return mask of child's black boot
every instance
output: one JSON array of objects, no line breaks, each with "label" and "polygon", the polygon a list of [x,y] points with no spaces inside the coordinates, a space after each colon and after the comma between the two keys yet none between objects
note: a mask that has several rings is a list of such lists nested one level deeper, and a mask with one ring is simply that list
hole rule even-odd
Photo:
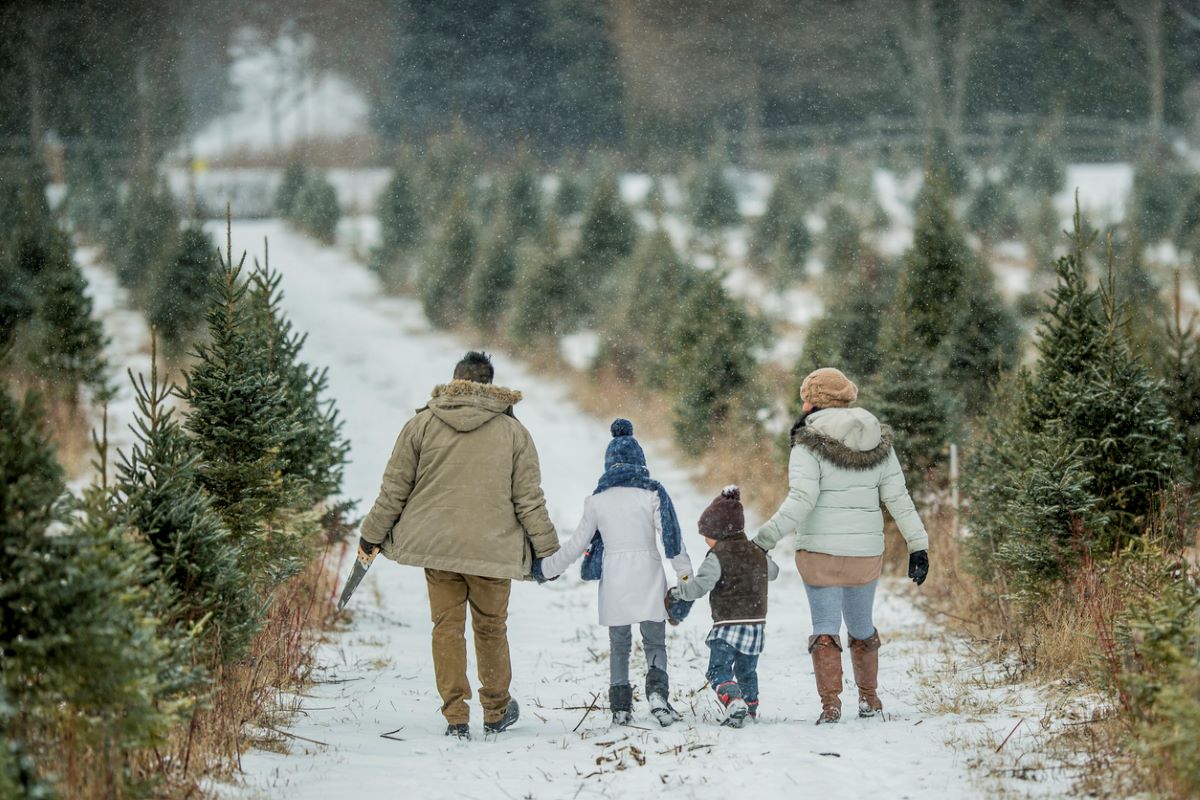
[{"label": "child's black boot", "polygon": [[632,687],[628,684],[611,685],[609,691],[609,698],[613,724],[620,725],[629,725],[632,720]]},{"label": "child's black boot", "polygon": [[646,683],[646,694],[650,707],[651,712],[663,727],[671,726],[675,721],[681,720],[682,716],[669,704],[669,681],[668,674],[662,669],[655,667],[651,667],[647,674]]}]

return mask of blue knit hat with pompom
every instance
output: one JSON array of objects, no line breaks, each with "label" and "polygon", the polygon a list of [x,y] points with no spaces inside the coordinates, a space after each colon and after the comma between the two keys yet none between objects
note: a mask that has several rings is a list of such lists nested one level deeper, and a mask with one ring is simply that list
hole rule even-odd
[{"label": "blue knit hat with pompom", "polygon": [[608,445],[605,457],[605,470],[611,469],[615,464],[626,464],[638,466],[645,466],[646,462],[644,453],[640,445],[633,435],[633,423],[626,419],[618,418],[611,424],[611,431],[613,438]]}]

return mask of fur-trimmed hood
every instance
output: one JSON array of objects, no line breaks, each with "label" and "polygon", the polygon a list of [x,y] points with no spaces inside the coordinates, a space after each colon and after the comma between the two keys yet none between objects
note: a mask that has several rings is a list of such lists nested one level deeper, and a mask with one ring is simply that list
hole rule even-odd
[{"label": "fur-trimmed hood", "polygon": [[793,446],[803,446],[818,457],[844,469],[855,470],[869,470],[884,462],[892,451],[893,435],[890,427],[881,424],[872,414],[861,408],[834,408],[812,412],[792,434]]},{"label": "fur-trimmed hood", "polygon": [[461,432],[469,432],[478,428],[499,414],[511,414],[513,406],[523,398],[520,392],[497,385],[455,379],[449,383],[436,386],[426,407],[440,420]]}]

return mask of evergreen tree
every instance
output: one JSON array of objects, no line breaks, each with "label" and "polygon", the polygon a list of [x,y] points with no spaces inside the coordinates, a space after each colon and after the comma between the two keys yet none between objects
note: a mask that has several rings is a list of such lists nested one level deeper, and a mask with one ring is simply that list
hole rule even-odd
[{"label": "evergreen tree", "polygon": [[692,181],[688,192],[691,204],[693,225],[700,230],[713,231],[720,228],[739,224],[742,220],[733,188],[725,178],[723,166],[717,158],[711,156],[698,170]]},{"label": "evergreen tree", "polygon": [[1009,183],[1016,188],[1022,189],[1036,197],[1051,197],[1062,190],[1065,180],[1065,171],[1057,155],[1055,145],[1043,137],[1027,137],[1020,140],[1009,161],[1006,172]]},{"label": "evergreen tree", "polygon": [[36,310],[35,297],[32,287],[32,282],[13,262],[6,254],[0,253],[0,353],[4,352],[14,339],[24,323],[32,317]]},{"label": "evergreen tree", "polygon": [[[70,518],[61,472],[44,434],[39,404],[28,396],[20,405],[5,392],[0,392],[0,622],[0,659],[4,688],[22,709],[21,725],[35,740],[69,722],[81,744],[95,748],[101,758],[116,766],[111,772],[121,785],[129,778],[120,767],[126,751],[159,741],[182,708],[172,690],[180,683],[178,655],[157,636],[158,622],[148,613],[149,595],[144,583],[150,569],[150,552],[115,521],[110,494],[101,486],[89,490],[80,516]],[[66,526],[52,533],[53,524]]]},{"label": "evergreen tree", "polygon": [[845,205],[839,203],[834,205],[827,214],[823,238],[825,250],[825,274],[833,276],[841,276],[853,274],[863,253],[862,232],[853,215]]},{"label": "evergreen tree", "polygon": [[57,265],[47,271],[38,282],[38,307],[30,356],[34,369],[42,377],[61,387],[74,401],[80,384],[86,385],[101,396],[107,391],[106,366],[103,353],[106,342],[100,323],[94,318],[92,302],[86,293],[87,284],[78,267],[67,252],[58,252]]},{"label": "evergreen tree", "polygon": [[515,235],[507,224],[501,222],[493,231],[483,254],[476,267],[470,282],[469,310],[471,322],[485,331],[494,331],[508,306],[517,277],[518,269]]},{"label": "evergreen tree", "polygon": [[95,240],[102,241],[112,235],[112,227],[120,216],[120,203],[118,192],[118,182],[109,164],[105,163],[95,140],[88,140],[76,156],[68,162],[68,190],[66,205],[69,218],[76,229]]},{"label": "evergreen tree", "polygon": [[570,330],[578,317],[578,300],[573,282],[572,264],[568,258],[558,253],[551,244],[539,246],[528,245],[521,254],[519,277],[513,300],[513,308],[510,323],[510,334],[518,344],[551,342]]},{"label": "evergreen tree", "polygon": [[1165,237],[1174,235],[1178,229],[1180,219],[1185,212],[1185,203],[1194,173],[1179,161],[1173,152],[1164,147],[1147,154],[1135,164],[1133,185],[1129,201],[1129,218],[1145,242],[1154,243]]},{"label": "evergreen tree", "polygon": [[172,197],[164,187],[155,187],[148,178],[135,181],[122,207],[119,223],[110,232],[108,250],[115,264],[117,277],[121,284],[140,298],[152,278],[175,255],[179,233],[179,222]]},{"label": "evergreen tree", "polygon": [[335,188],[320,172],[312,172],[294,200],[292,211],[292,218],[295,223],[323,244],[333,244],[336,239],[337,226],[341,215]]},{"label": "evergreen tree", "polygon": [[961,311],[968,274],[973,259],[962,232],[954,217],[947,188],[938,174],[929,175],[918,199],[913,246],[905,256],[899,299],[917,344],[929,353],[936,350],[949,333]]},{"label": "evergreen tree", "polygon": [[170,357],[176,358],[183,353],[202,324],[211,281],[217,269],[217,259],[210,236],[201,227],[191,226],[181,232],[178,247],[174,255],[156,275],[155,288],[149,299],[148,319],[162,337],[166,351]]},{"label": "evergreen tree", "polygon": [[1015,237],[1019,233],[1020,222],[1015,209],[1002,184],[994,181],[987,181],[976,192],[967,211],[965,223],[969,230],[976,234],[985,245],[998,241]]},{"label": "evergreen tree", "polygon": [[419,275],[418,290],[426,316],[437,327],[450,327],[460,322],[467,308],[471,277],[477,258],[477,241],[475,227],[470,217],[467,196],[461,192],[451,206],[435,243],[432,256]]},{"label": "evergreen tree", "polygon": [[276,190],[275,201],[276,212],[281,218],[293,219],[297,212],[299,198],[310,180],[308,170],[301,161],[291,161],[285,169],[280,184]]},{"label": "evergreen tree", "polygon": [[508,175],[504,184],[503,201],[503,214],[505,222],[518,237],[535,235],[539,233],[542,223],[541,189],[537,173],[528,163],[522,162]]},{"label": "evergreen tree", "polygon": [[[880,329],[894,299],[896,281],[893,268],[881,263],[875,254],[867,254],[844,283],[826,288],[826,313],[812,324],[805,337],[804,350],[797,372],[800,379],[821,366],[833,366],[854,377],[855,381],[866,382],[879,370],[882,358],[880,351]],[[800,390],[797,382],[796,398]]]},{"label": "evergreen tree", "polygon": [[1003,375],[1015,366],[1019,357],[1020,330],[1014,313],[1004,302],[992,285],[991,274],[983,264],[974,260],[968,267],[975,274],[968,284],[972,288],[966,292],[951,328],[941,344],[938,362],[944,365],[944,383],[952,388],[960,399],[962,409],[972,416],[984,411],[990,404],[992,390]]},{"label": "evergreen tree", "polygon": [[584,211],[587,200],[587,193],[578,175],[570,169],[558,172],[558,186],[554,198],[554,208],[557,215],[565,220]]},{"label": "evergreen tree", "polygon": [[664,386],[672,342],[670,335],[673,321],[689,291],[694,270],[681,260],[666,232],[660,229],[643,238],[632,256],[616,307],[606,322],[601,360],[619,368],[627,378],[635,378],[651,386]]},{"label": "evergreen tree", "polygon": [[185,374],[185,385],[180,395],[189,405],[185,426],[193,438],[200,456],[196,478],[229,529],[243,565],[262,594],[299,566],[294,559],[296,544],[283,524],[297,497],[282,491],[282,473],[287,466],[281,452],[299,424],[287,405],[282,377],[270,365],[261,340],[254,335],[252,314],[242,273],[245,255],[234,265],[230,248],[214,276],[206,319],[208,337],[196,347],[195,363]]},{"label": "evergreen tree", "polygon": [[328,388],[327,370],[312,367],[299,358],[307,336],[296,332],[282,308],[281,274],[269,266],[269,254],[264,254],[264,262],[252,272],[247,300],[252,308],[251,318],[255,347],[264,355],[267,368],[280,376],[283,390],[284,416],[294,422],[279,449],[282,485],[280,490],[284,495],[302,498],[293,504],[297,507],[310,507],[328,500],[339,493],[349,446],[342,434],[342,424],[332,401],[325,398]]},{"label": "evergreen tree", "polygon": [[178,389],[160,379],[156,355],[152,350],[150,379],[132,378],[138,410],[133,427],[137,442],[120,455],[115,489],[119,498],[120,520],[149,544],[155,556],[154,572],[164,585],[164,605],[157,610],[164,624],[198,630],[203,660],[230,662],[241,658],[258,628],[260,608],[250,577],[244,572],[233,538],[198,483],[199,451],[178,420],[168,400]]},{"label": "evergreen tree", "polygon": [[636,242],[637,228],[633,216],[619,195],[617,180],[611,173],[607,173],[599,181],[589,201],[582,224],[579,245],[576,255],[578,274],[577,290],[589,302],[603,292],[609,290],[611,277],[616,274],[620,262],[631,254]]},{"label": "evergreen tree", "polygon": [[957,412],[954,396],[940,378],[940,374],[910,326],[905,312],[901,310],[896,313],[884,335],[882,366],[873,387],[874,409],[881,421],[891,426],[896,432],[895,449],[910,483],[918,486],[935,479],[933,473],[945,462],[948,445],[955,439]]},{"label": "evergreen tree", "polygon": [[804,276],[807,258],[812,246],[812,239],[798,195],[788,184],[779,181],[773,190],[764,213],[756,223],[751,242],[751,254],[756,263],[767,272],[778,286],[785,287]]},{"label": "evergreen tree", "polygon": [[381,250],[388,261],[398,254],[408,252],[420,242],[424,234],[424,227],[412,175],[407,163],[401,163],[394,170],[392,176],[379,199],[377,207],[377,216],[380,224]]},{"label": "evergreen tree", "polygon": [[717,275],[699,272],[670,330],[670,380],[674,401],[674,427],[677,441],[688,454],[697,455],[710,447],[726,426],[753,420],[755,359],[753,353],[759,339],[755,325],[741,304],[729,296]]},{"label": "evergreen tree", "polygon": [[1151,351],[1157,355],[1154,361],[1159,375],[1165,380],[1168,390],[1167,397],[1171,412],[1183,436],[1183,452],[1187,461],[1189,483],[1195,485],[1200,479],[1200,336],[1197,332],[1195,314],[1184,321],[1178,272],[1176,273],[1173,309],[1165,318],[1165,324],[1159,326],[1160,346]]}]

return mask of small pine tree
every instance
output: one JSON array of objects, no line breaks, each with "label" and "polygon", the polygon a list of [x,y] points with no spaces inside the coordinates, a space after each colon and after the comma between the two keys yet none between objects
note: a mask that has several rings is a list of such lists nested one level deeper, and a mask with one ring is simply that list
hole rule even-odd
[{"label": "small pine tree", "polygon": [[45,436],[39,403],[28,395],[20,405],[5,392],[0,393],[0,620],[4,632],[0,645],[4,668],[0,673],[5,688],[22,709],[19,732],[42,742],[47,734],[68,723],[82,747],[94,747],[111,768],[114,796],[123,795],[129,777],[121,767],[126,751],[159,741],[184,707],[172,692],[181,683],[178,653],[158,637],[158,623],[150,614],[146,578],[150,573],[150,552],[114,520],[110,494],[101,485],[88,491],[81,514],[71,517],[60,470]]},{"label": "small pine tree", "polygon": [[396,255],[410,251],[421,241],[424,234],[424,227],[411,172],[406,164],[400,164],[395,169],[377,204],[377,217],[379,221],[381,242],[380,247],[385,260],[392,260]]},{"label": "small pine tree", "polygon": [[182,231],[176,252],[155,277],[155,289],[149,298],[148,319],[161,336],[169,358],[177,358],[185,352],[202,323],[211,282],[217,268],[217,257],[210,237],[201,227],[191,226]]},{"label": "small pine tree", "polygon": [[276,213],[281,217],[287,219],[293,219],[297,212],[297,202],[309,181],[309,172],[302,162],[292,161],[286,167],[275,195],[275,205]]},{"label": "small pine tree", "polygon": [[938,362],[944,365],[944,383],[952,388],[961,401],[960,406],[971,417],[983,412],[990,404],[992,391],[1002,376],[1015,366],[1019,355],[1020,331],[1014,312],[1005,304],[993,285],[990,271],[977,260],[969,266],[973,273],[959,311],[940,346]]},{"label": "small pine tree", "polygon": [[297,333],[282,308],[281,274],[270,267],[268,253],[264,253],[264,262],[252,271],[247,299],[250,305],[253,336],[256,347],[264,356],[267,368],[280,376],[283,388],[284,416],[296,422],[280,447],[282,494],[302,498],[294,504],[298,507],[309,507],[325,502],[339,493],[349,446],[342,434],[342,424],[332,401],[325,398],[328,388],[327,370],[314,368],[299,358],[307,335]]},{"label": "small pine tree", "polygon": [[256,339],[242,269],[245,257],[233,264],[231,246],[214,276],[206,318],[208,337],[196,347],[195,364],[185,372],[185,385],[180,394],[189,406],[185,427],[193,437],[200,456],[196,477],[232,534],[244,567],[264,595],[279,579],[295,571],[299,565],[294,561],[295,544],[277,523],[287,515],[297,498],[283,490],[282,475],[286,465],[280,451],[293,436],[299,423],[288,407],[281,375],[272,369],[260,339]]},{"label": "small pine tree", "polygon": [[755,397],[754,374],[757,365],[753,353],[760,337],[753,321],[741,304],[729,296],[717,275],[699,272],[676,318],[669,336],[670,345],[669,359],[670,387],[674,396],[674,427],[677,441],[687,454],[697,455],[710,447],[726,427],[739,423],[754,424]]},{"label": "small pine tree", "polygon": [[578,317],[578,299],[573,282],[572,264],[568,258],[558,253],[552,245],[528,245],[521,254],[518,282],[515,292],[510,323],[510,334],[518,344],[530,344],[550,342],[570,331]]},{"label": "small pine tree", "polygon": [[689,293],[694,270],[681,260],[666,232],[660,229],[644,237],[631,258],[620,296],[613,313],[606,320],[600,360],[617,368],[627,378],[635,378],[651,386],[665,386],[668,357],[671,347],[670,331],[677,311]]},{"label": "small pine tree", "polygon": [[825,274],[835,276],[842,276],[853,274],[863,253],[862,232],[852,213],[845,205],[839,203],[833,206],[827,214],[823,238],[825,254]]},{"label": "small pine tree", "polygon": [[742,221],[735,192],[725,177],[723,164],[716,158],[709,158],[697,171],[689,187],[693,226],[704,231],[714,231],[720,228],[737,225]]},{"label": "small pine tree", "polygon": [[900,311],[893,319],[890,327],[883,333],[882,366],[872,392],[877,416],[896,431],[895,450],[911,484],[918,485],[936,481],[934,473],[945,462],[948,444],[955,439],[957,416],[954,395],[941,380],[938,371],[909,324],[904,312]]},{"label": "small pine tree", "polygon": [[451,327],[460,322],[467,309],[467,300],[470,290],[470,281],[477,258],[477,238],[474,224],[470,217],[468,200],[465,193],[460,193],[448,210],[446,219],[435,243],[432,256],[419,275],[418,290],[426,316],[437,327]]},{"label": "small pine tree", "polygon": [[[866,254],[846,284],[828,287],[826,313],[814,322],[805,336],[804,351],[797,370],[800,379],[821,366],[833,366],[865,383],[879,370],[882,358],[880,351],[880,329],[896,294],[894,269],[881,263],[874,254]],[[800,388],[797,382],[796,397]]]},{"label": "small pine tree", "polygon": [[70,219],[76,230],[97,241],[102,241],[112,235],[112,228],[120,215],[120,202],[117,190],[119,184],[112,172],[110,165],[105,162],[95,141],[89,139],[75,157],[68,162],[66,207]]},{"label": "small pine tree", "polygon": [[20,270],[6,254],[0,254],[0,352],[4,351],[11,344],[26,321],[33,317],[36,310],[36,302],[31,279]]},{"label": "small pine tree", "polygon": [[493,230],[483,254],[476,267],[470,282],[469,313],[472,323],[486,331],[494,331],[509,304],[516,281],[518,269],[515,235],[507,225],[502,223]]},{"label": "small pine tree", "polygon": [[565,170],[558,174],[558,186],[554,198],[554,207],[556,215],[563,219],[568,219],[584,210],[587,200],[587,192],[578,176],[571,171]]},{"label": "small pine tree", "polygon": [[108,391],[104,353],[106,339],[99,321],[94,318],[92,302],[86,293],[87,282],[65,247],[56,248],[51,261],[37,282],[37,308],[28,355],[32,367],[39,376],[57,386],[73,402],[77,402],[79,385],[85,385],[101,397]]},{"label": "small pine tree", "polygon": [[149,544],[155,555],[155,572],[164,586],[164,604],[157,612],[165,624],[197,630],[203,659],[210,663],[235,661],[243,656],[259,625],[259,605],[250,576],[244,573],[233,538],[197,482],[198,449],[176,418],[168,400],[178,389],[159,377],[156,353],[152,351],[149,383],[144,376],[132,379],[138,411],[133,427],[137,442],[120,454],[115,488],[121,521]]},{"label": "small pine tree", "polygon": [[165,187],[157,187],[146,178],[134,183],[122,207],[119,223],[109,232],[108,251],[114,262],[118,280],[140,300],[150,281],[175,254],[179,235],[179,221],[172,198]]},{"label": "small pine tree", "polygon": [[543,221],[541,190],[537,173],[528,163],[520,163],[504,182],[502,206],[503,219],[517,237],[536,236],[540,231]]},{"label": "small pine tree", "polygon": [[1183,452],[1187,461],[1189,482],[1194,486],[1200,479],[1200,336],[1197,332],[1196,318],[1194,314],[1185,322],[1183,314],[1179,272],[1175,276],[1174,302],[1170,313],[1165,316],[1165,323],[1159,326],[1160,345],[1151,352],[1157,353],[1154,362],[1158,373],[1169,389],[1167,396],[1171,412],[1184,437]]},{"label": "small pine tree", "polygon": [[294,202],[292,218],[305,231],[324,244],[333,244],[336,239],[337,228],[341,213],[335,188],[321,173],[312,172]]},{"label": "small pine tree", "polygon": [[1020,222],[1013,204],[1002,184],[994,181],[987,181],[978,190],[972,198],[965,220],[967,228],[978,236],[985,245],[1017,236],[1020,228]]},{"label": "small pine tree", "polygon": [[610,173],[602,177],[590,199],[581,228],[579,245],[576,255],[578,274],[577,289],[584,298],[591,299],[610,289],[610,282],[622,260],[631,254],[636,242],[637,228],[633,216],[620,197],[616,178]]},{"label": "small pine tree", "polygon": [[1136,227],[1143,242],[1154,243],[1176,233],[1185,210],[1184,206],[1194,174],[1168,149],[1147,154],[1135,164],[1133,185],[1129,202],[1129,218]]},{"label": "small pine tree", "polygon": [[1066,178],[1064,169],[1058,157],[1054,143],[1044,137],[1026,137],[1019,141],[1010,158],[1006,172],[1008,181],[1011,185],[1037,197],[1051,197],[1062,190]]},{"label": "small pine tree", "polygon": [[812,246],[812,236],[809,231],[801,203],[795,190],[781,180],[776,185],[772,192],[763,216],[759,218],[755,226],[751,243],[751,256],[755,263],[769,274],[778,287],[785,287],[805,275],[805,263]]},{"label": "small pine tree", "polygon": [[950,195],[942,178],[935,174],[929,175],[918,199],[913,246],[905,256],[899,299],[917,344],[929,353],[936,350],[950,331],[962,309],[964,289],[973,258],[950,206]]}]

